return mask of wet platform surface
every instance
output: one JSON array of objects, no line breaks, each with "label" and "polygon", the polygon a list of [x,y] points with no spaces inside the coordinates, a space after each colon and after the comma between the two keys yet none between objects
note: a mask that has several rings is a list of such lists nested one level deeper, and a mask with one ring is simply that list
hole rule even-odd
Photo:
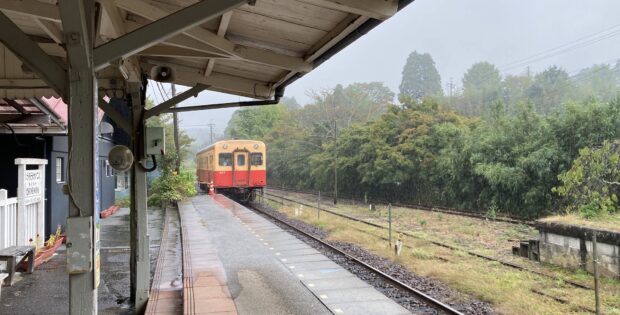
[{"label": "wet platform surface", "polygon": [[[69,313],[68,295],[69,277],[66,271],[66,251],[63,244],[50,260],[40,266],[31,274],[18,275],[19,279],[12,287],[3,287],[0,299],[0,314],[57,315],[64,315]],[[99,314],[135,314],[129,303],[130,290],[129,269],[129,209],[123,207],[115,214],[101,221],[101,281],[98,291],[98,304]],[[154,271],[154,260],[157,256],[163,223],[162,209],[152,208],[148,210],[149,220],[150,250],[152,271]]]},{"label": "wet platform surface", "polygon": [[[224,310],[228,314],[407,314],[411,313],[319,252],[261,216],[221,195],[192,197],[191,201],[179,203],[179,209],[185,231],[191,241],[192,265],[200,265],[202,269],[192,277],[196,280],[198,274],[209,277],[212,286],[220,288],[223,295],[234,302],[234,309]],[[196,314],[215,312],[208,300],[202,300],[195,310]],[[195,255],[194,248],[205,251],[200,255]],[[185,223],[194,227],[185,230]]]},{"label": "wet platform surface", "polygon": [[155,267],[149,298],[145,314],[149,315],[162,314],[182,314],[183,308],[182,252],[179,214],[175,207],[167,207],[164,212],[164,223],[159,250],[156,260]]}]

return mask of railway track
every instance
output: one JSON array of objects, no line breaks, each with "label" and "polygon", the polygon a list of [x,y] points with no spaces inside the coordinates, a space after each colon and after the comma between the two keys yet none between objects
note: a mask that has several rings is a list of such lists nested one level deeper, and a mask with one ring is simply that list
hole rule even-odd
[{"label": "railway track", "polygon": [[[493,261],[512,268],[532,273],[537,275],[555,280],[558,280],[577,288],[588,290],[594,290],[589,286],[553,275],[538,271],[510,262],[509,262],[456,247],[448,244],[419,237],[409,232],[395,229],[392,231],[397,234],[399,233],[413,238],[420,239],[435,245],[457,251],[463,252],[471,256],[490,261]],[[388,227],[375,223],[366,221],[362,219],[330,210],[322,208],[319,210],[336,216],[380,229],[387,230]],[[278,199],[264,198],[273,202],[280,203],[280,199],[308,207],[315,208],[317,206],[284,197],[280,195],[276,195],[266,192],[265,195],[274,197]],[[376,236],[373,233],[365,232]]]},{"label": "railway track", "polygon": [[414,288],[406,284],[356,257],[351,255],[344,251],[324,241],[320,238],[297,227],[289,223],[254,205],[250,204],[248,207],[266,216],[289,229],[294,230],[295,232],[304,236],[319,244],[333,253],[335,253],[344,257],[349,261],[354,263],[360,266],[366,270],[376,275],[387,283],[417,298],[442,313],[449,314],[463,314],[449,305],[442,302],[421,291]]},{"label": "railway track", "polygon": [[[534,221],[526,220],[505,216],[491,217],[471,211],[469,211],[437,206],[433,206],[409,204],[397,203],[390,203],[394,206],[411,209],[420,210],[450,214],[475,218],[483,220],[490,220],[502,222],[532,226],[536,225]],[[296,193],[313,195],[316,196],[317,194],[313,192],[282,188],[268,187],[269,190],[276,191],[292,192]],[[339,197],[340,200],[346,200],[353,203],[359,203],[359,201],[352,199]],[[389,202],[381,201],[382,204],[387,204]],[[325,197],[332,197],[329,195],[325,195]]]}]

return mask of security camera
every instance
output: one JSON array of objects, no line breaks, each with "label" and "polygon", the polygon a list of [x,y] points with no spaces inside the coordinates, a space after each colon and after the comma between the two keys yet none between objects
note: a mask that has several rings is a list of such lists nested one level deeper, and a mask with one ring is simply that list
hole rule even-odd
[{"label": "security camera", "polygon": [[109,151],[108,156],[108,161],[111,167],[118,171],[125,171],[129,170],[133,163],[134,159],[133,153],[131,151],[128,147],[121,145],[116,145]]}]

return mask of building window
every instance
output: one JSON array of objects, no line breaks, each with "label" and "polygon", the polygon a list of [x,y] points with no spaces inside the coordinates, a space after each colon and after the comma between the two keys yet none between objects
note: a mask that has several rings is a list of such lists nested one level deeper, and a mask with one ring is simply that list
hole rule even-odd
[{"label": "building window", "polygon": [[232,154],[230,153],[220,153],[218,158],[219,164],[219,166],[231,166],[232,164]]},{"label": "building window", "polygon": [[250,160],[251,158],[251,165],[254,166],[259,166],[263,164],[263,154],[261,153],[251,153]]},{"label": "building window", "polygon": [[129,183],[128,172],[115,172],[115,190],[118,191],[122,191],[128,189],[129,185]]},{"label": "building window", "polygon": [[237,166],[245,166],[246,162],[245,164],[245,155],[241,154],[239,155],[237,155]]},{"label": "building window", "polygon": [[64,167],[64,158],[62,157],[57,157],[56,160],[56,182],[59,183],[63,183],[65,182]]},{"label": "building window", "polygon": [[115,175],[114,170],[109,163],[109,162],[107,159],[105,162],[105,173],[106,177],[111,177]]}]

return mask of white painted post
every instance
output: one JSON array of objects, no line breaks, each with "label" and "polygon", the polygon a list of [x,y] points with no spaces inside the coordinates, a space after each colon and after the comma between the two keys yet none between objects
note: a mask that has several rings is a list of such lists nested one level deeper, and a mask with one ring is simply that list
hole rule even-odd
[{"label": "white painted post", "polygon": [[[29,245],[30,237],[34,240],[37,234],[38,234],[43,242],[44,236],[45,221],[45,166],[48,162],[44,159],[16,158],[15,163],[18,167],[18,181],[17,198],[18,202],[17,221],[17,246]],[[27,170],[27,165],[38,165],[37,171]],[[35,208],[35,213],[30,213],[33,207]]]},{"label": "white painted post", "polygon": [[7,205],[5,204],[8,197],[7,190],[3,189],[0,189],[0,249],[7,247],[7,243],[9,238],[7,234],[12,230],[8,228],[7,215]]},{"label": "white painted post", "polygon": [[26,210],[26,206],[24,201],[25,193],[25,178],[26,164],[18,164],[18,179],[17,196],[18,200],[17,219],[16,231],[17,233],[17,246],[21,246],[28,245],[28,239],[26,239],[26,218],[25,214]]},{"label": "white painted post", "polygon": [[45,166],[48,162],[46,160],[45,163],[40,164],[38,168],[40,175],[40,198],[37,207],[37,232],[41,237],[42,239],[45,238]]}]

